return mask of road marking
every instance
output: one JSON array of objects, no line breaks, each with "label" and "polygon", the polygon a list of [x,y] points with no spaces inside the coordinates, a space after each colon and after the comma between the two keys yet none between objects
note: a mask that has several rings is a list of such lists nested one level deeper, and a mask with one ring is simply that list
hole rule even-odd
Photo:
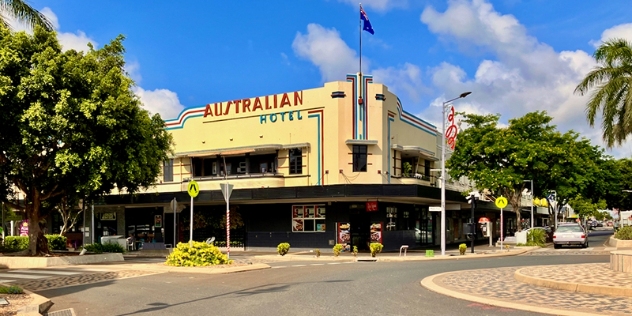
[{"label": "road marking", "polygon": [[11,270],[7,272],[10,273],[18,273],[35,274],[39,274],[60,275],[70,275],[79,274],[82,272],[76,272],[56,271],[36,270]]},{"label": "road marking", "polygon": [[275,266],[270,268],[273,268],[271,269],[285,268],[288,266]]},{"label": "road marking", "polygon": [[0,280],[0,283],[6,283],[13,282],[16,280]]},{"label": "road marking", "polygon": [[355,262],[342,262],[345,264],[350,264]]},{"label": "road marking", "polygon": [[45,278],[48,276],[40,275],[30,275],[15,273],[0,273],[0,277],[6,277],[22,279],[36,279]]},{"label": "road marking", "polygon": [[310,264],[313,266],[322,266],[325,264]]},{"label": "road marking", "polygon": [[326,264],[333,265],[342,264],[338,262],[334,263],[328,263]]},{"label": "road marking", "polygon": [[291,267],[300,267],[305,266],[307,265],[294,265]]}]

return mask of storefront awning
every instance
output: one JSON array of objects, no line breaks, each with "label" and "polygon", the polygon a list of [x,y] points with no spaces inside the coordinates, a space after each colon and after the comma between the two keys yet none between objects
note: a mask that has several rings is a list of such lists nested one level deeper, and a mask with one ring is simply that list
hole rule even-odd
[{"label": "storefront awning", "polygon": [[226,156],[243,155],[249,153],[259,153],[274,152],[281,149],[299,148],[303,148],[310,147],[310,143],[298,143],[294,144],[288,144],[284,145],[280,144],[269,144],[249,146],[204,150],[176,153],[174,158],[185,157],[198,157],[221,156]]}]

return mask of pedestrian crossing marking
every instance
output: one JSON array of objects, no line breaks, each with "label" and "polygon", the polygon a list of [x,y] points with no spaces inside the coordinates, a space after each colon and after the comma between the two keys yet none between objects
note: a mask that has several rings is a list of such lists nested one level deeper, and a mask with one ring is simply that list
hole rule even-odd
[{"label": "pedestrian crossing marking", "polygon": [[37,274],[58,275],[70,275],[79,274],[83,272],[67,271],[62,271],[42,270],[11,270],[7,272],[10,273],[16,273]]},{"label": "pedestrian crossing marking", "polygon": [[22,279],[36,279],[45,278],[48,276],[44,275],[31,275],[15,273],[0,273],[0,277],[4,277]]}]

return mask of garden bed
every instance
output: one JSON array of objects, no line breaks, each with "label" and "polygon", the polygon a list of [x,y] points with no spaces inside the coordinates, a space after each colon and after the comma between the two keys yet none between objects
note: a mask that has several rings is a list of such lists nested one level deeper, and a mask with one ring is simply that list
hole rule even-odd
[{"label": "garden bed", "polygon": [[9,305],[0,306],[0,316],[11,315],[17,315],[18,309],[26,306],[30,304],[34,299],[28,294],[0,294],[0,298],[5,298],[9,303]]}]

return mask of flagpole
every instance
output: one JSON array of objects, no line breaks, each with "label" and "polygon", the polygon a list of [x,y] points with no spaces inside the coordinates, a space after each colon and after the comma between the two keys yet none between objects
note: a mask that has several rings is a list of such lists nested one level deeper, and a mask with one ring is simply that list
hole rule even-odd
[{"label": "flagpole", "polygon": [[[360,17],[359,22],[359,72],[360,76],[359,80],[362,80],[362,36],[362,20]],[[362,11],[361,2],[359,5],[360,9],[360,13]]]}]

